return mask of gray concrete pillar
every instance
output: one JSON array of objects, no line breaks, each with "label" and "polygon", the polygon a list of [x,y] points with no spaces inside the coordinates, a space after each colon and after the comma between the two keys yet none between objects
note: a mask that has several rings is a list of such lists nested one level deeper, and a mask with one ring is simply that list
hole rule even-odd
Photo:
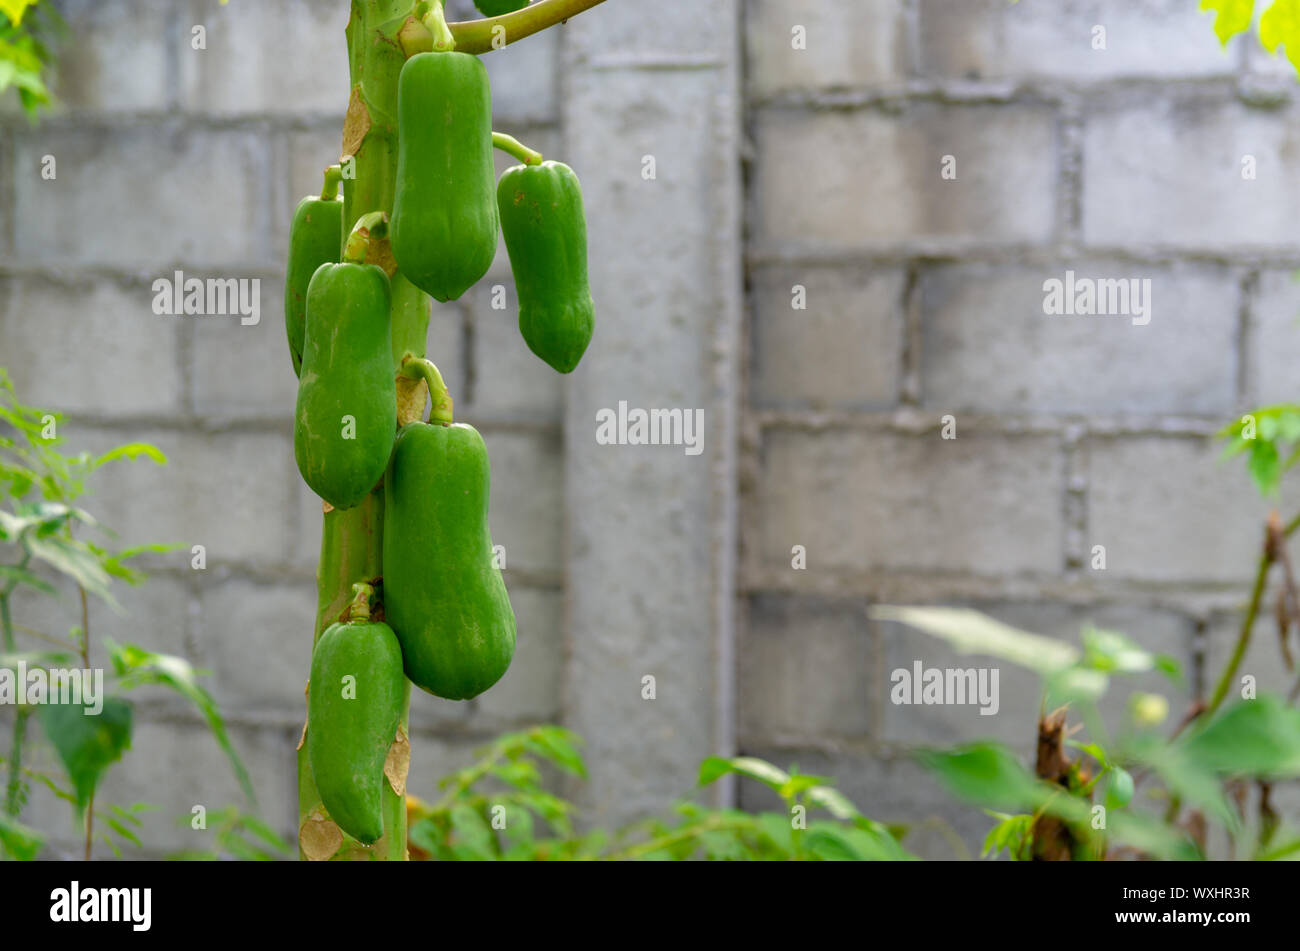
[{"label": "gray concrete pillar", "polygon": [[[736,477],[742,298],[739,9],[736,0],[665,0],[654,4],[610,2],[572,19],[564,29],[564,158],[581,176],[587,209],[592,283],[598,322],[592,345],[568,385],[565,410],[566,596],[567,663],[564,702],[566,723],[586,737],[590,779],[574,791],[592,822],[609,826],[654,811],[692,790],[701,758],[730,751],[734,741],[733,636]],[[684,419],[702,410],[702,440],[698,455],[683,445],[602,444],[597,438],[598,414],[620,410],[677,410]],[[653,677],[654,699],[647,699],[646,677]]]}]

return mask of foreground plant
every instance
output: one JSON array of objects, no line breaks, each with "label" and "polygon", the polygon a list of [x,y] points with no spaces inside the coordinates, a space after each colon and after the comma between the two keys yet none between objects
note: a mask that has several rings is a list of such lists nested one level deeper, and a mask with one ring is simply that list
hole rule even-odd
[{"label": "foreground plant", "polygon": [[[107,693],[91,703],[79,689],[74,696],[55,689],[26,703],[30,683],[57,684],[71,669],[91,674],[90,597],[120,611],[112,589],[113,581],[142,585],[147,576],[130,563],[141,554],[168,552],[176,546],[148,545],[119,549],[78,536],[78,532],[96,532],[111,539],[112,533],[79,504],[95,472],[105,465],[142,458],[164,465],[167,459],[151,444],[131,443],[97,456],[85,452],[67,456],[60,451],[62,415],[21,404],[6,371],[0,367],[0,479],[6,505],[0,515],[0,704],[13,704],[13,721],[0,823],[0,856],[34,859],[46,844],[46,835],[20,821],[32,782],[38,782],[71,806],[83,829],[85,859],[97,836],[119,856],[122,842],[139,846],[140,813],[150,808],[140,802],[125,808],[96,801],[96,791],[110,766],[131,746],[134,705],[123,695],[143,686],[161,686],[179,694],[195,706],[227,756],[249,802],[256,804],[252,786],[227,734],[216,702],[198,682],[198,674],[185,659],[103,639],[111,670]],[[18,625],[13,618],[13,597],[20,588],[44,598],[60,595],[49,572],[71,583],[76,593],[78,624],[65,631],[44,631]],[[24,765],[32,722],[38,723],[67,775],[53,776]],[[19,636],[42,645],[39,649],[19,650]],[[5,684],[13,688],[14,696],[6,696]]]}]

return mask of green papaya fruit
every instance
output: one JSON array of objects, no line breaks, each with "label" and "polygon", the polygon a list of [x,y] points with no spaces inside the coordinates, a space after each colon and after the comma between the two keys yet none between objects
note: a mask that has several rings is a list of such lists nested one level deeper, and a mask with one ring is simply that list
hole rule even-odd
[{"label": "green papaya fruit", "polygon": [[398,166],[390,234],[391,249],[402,275],[438,301],[456,300],[488,271],[497,249],[498,215],[493,193],[494,172],[491,132],[491,97],[486,69],[474,55],[454,52],[419,53],[406,61],[398,79]]},{"label": "green papaya fruit", "polygon": [[526,343],[534,353],[560,373],[569,373],[577,366],[592,337],[594,326],[594,306],[588,285],[586,228],[581,188],[576,174],[564,163],[545,161],[538,165],[518,165],[504,171],[497,192],[501,226],[514,277],[519,303],[519,328]]},{"label": "green papaya fruit", "polygon": [[392,356],[389,281],[384,271],[375,265],[344,263],[322,265],[313,276],[308,290],[303,358],[295,412],[294,449],[299,472],[309,487],[337,509],[348,509],[363,501],[384,474],[396,427],[396,408]]},{"label": "green papaya fruit", "polygon": [[368,845],[383,835],[382,798],[385,762],[401,719],[404,696],[401,648],[391,628],[384,622],[358,621],[333,624],[322,634],[313,651],[308,694],[307,751],[315,785],[332,820],[345,832]]},{"label": "green papaya fruit", "polygon": [[343,202],[340,198],[326,199],[320,196],[310,195],[300,201],[295,211],[290,230],[289,251],[286,268],[284,311],[290,353],[295,375],[300,374],[305,328],[306,298],[311,278],[323,263],[335,263],[340,260],[343,230]]},{"label": "green papaya fruit", "polygon": [[423,690],[445,699],[462,700],[478,696],[501,678],[511,662],[516,638],[515,618],[500,569],[494,566],[488,518],[490,463],[481,435],[465,424],[442,425],[413,422],[398,431],[385,481],[383,553],[385,617],[400,641],[406,676]]}]

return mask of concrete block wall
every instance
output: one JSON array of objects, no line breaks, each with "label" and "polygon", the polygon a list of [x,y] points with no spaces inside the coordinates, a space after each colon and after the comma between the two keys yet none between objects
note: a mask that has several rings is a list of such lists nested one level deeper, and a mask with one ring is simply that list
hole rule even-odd
[{"label": "concrete block wall", "polygon": [[[1180,0],[1008,4],[1002,0],[754,0],[745,6],[747,133],[747,350],[740,493],[742,623],[738,624],[738,748],[835,778],[869,815],[916,826],[911,845],[927,856],[956,853],[945,824],[975,851],[988,820],[952,803],[906,757],[908,747],[995,736],[1030,754],[1040,699],[1035,679],[1002,664],[1000,712],[982,717],[974,707],[894,706],[887,697],[894,668],[988,666],[907,628],[867,621],[870,603],[970,604],[1016,626],[1076,642],[1085,621],[1122,631],[1183,663],[1189,688],[1174,692],[1175,712],[1216,673],[1231,648],[1259,554],[1266,512],[1240,462],[1222,463],[1211,435],[1250,406],[1296,398],[1300,241],[1293,214],[1300,171],[1295,80],[1251,39],[1220,48],[1207,17]],[[1045,316],[1043,281],[1077,276],[1150,280],[1152,320]],[[1287,680],[1272,630],[1257,637],[1243,670],[1276,687]],[[1104,712],[1117,720],[1131,689],[1161,687],[1157,679],[1111,690]],[[763,791],[742,786],[743,805],[771,804]],[[1091,568],[1093,545],[1105,545],[1106,570]],[[941,439],[941,419],[951,413],[958,438]],[[806,550],[806,569],[794,567],[794,545]],[[1275,502],[1289,516],[1294,492]],[[1257,176],[1241,173],[1249,155]]]},{"label": "concrete block wall", "polygon": [[[890,705],[887,676],[897,666],[983,666],[913,631],[866,620],[871,603],[969,604],[1026,629],[1073,641],[1085,621],[1115,628],[1183,662],[1192,696],[1229,651],[1266,515],[1239,463],[1221,464],[1210,435],[1248,406],[1295,398],[1300,233],[1294,227],[1296,85],[1287,68],[1238,40],[1224,52],[1190,0],[754,0],[646,5],[615,0],[486,60],[498,126],[575,166],[584,181],[599,323],[588,359],[571,377],[557,378],[521,344],[505,252],[480,288],[433,312],[428,347],[456,396],[458,415],[482,429],[493,459],[492,523],[520,626],[518,657],[503,684],[470,705],[414,697],[412,792],[427,791],[495,731],[541,721],[562,721],[587,737],[592,779],[567,790],[604,826],[662,809],[691,790],[700,757],[740,750],[831,777],[872,817],[915,824],[909,845],[926,856],[977,850],[988,818],[949,799],[906,755],[911,746],[993,735],[1029,752],[1039,700],[1034,679],[1003,666],[1001,711]],[[291,462],[292,380],[278,306],[291,209],[336,156],[347,91],[343,1],[60,0],[71,24],[55,87],[65,108],[32,128],[8,100],[0,101],[0,357],[28,401],[65,410],[69,445],[96,449],[143,438],[170,455],[167,470],[142,461],[102,472],[90,505],[128,541],[207,545],[208,569],[191,571],[188,552],[151,558],[152,581],[124,595],[125,616],[94,607],[92,631],[183,654],[207,670],[270,819],[291,839],[295,820],[292,747],[301,728],[321,509]],[[193,713],[167,695],[144,695],[134,751],[109,777],[106,799],[158,803],[144,834],[152,855],[194,844],[175,816],[237,798],[229,768]],[[150,283],[174,272],[262,279],[262,323],[154,316]],[[1044,316],[1042,283],[1066,274],[1151,280],[1152,321]],[[618,404],[705,410],[705,451],[597,444],[593,414]],[[31,814],[70,855],[78,841],[62,805],[38,799]],[[77,624],[71,603],[20,602],[33,627]],[[1258,637],[1244,668],[1277,685],[1276,643]],[[772,806],[760,788],[721,784],[715,801]],[[1108,713],[1117,717],[1127,693],[1147,681],[1115,688]],[[471,16],[469,0],[448,0],[453,19]],[[39,178],[44,155],[56,157],[57,179]],[[1106,570],[1089,567],[1097,544],[1106,546]],[[505,286],[506,310],[490,305],[495,283]],[[940,438],[949,413],[958,438]]]}]

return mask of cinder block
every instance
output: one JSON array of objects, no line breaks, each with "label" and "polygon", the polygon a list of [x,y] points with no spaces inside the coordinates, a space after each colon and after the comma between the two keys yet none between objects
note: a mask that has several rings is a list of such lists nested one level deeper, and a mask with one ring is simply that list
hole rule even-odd
[{"label": "cinder block", "polygon": [[[730,2],[701,4],[693,0],[667,0],[654,9],[638,5],[626,5],[624,9],[612,10],[606,5],[595,7],[572,19],[562,28],[567,55],[581,65],[607,58],[636,62],[661,58],[692,57],[713,60],[718,46],[737,34],[736,6]],[[691,28],[665,31],[664,23],[689,24]]]},{"label": "cinder block", "polygon": [[[753,402],[765,407],[878,409],[896,404],[903,348],[903,300],[905,276],[901,270],[870,272],[844,267],[782,266],[763,268],[753,279],[752,298],[755,316],[755,346],[753,374]],[[804,309],[794,309],[796,287],[802,287]]]},{"label": "cinder block", "polygon": [[[350,88],[345,30],[348,19],[347,5],[314,3],[309,0],[263,0],[242,10],[193,0],[181,10],[180,86],[182,107],[189,111],[223,115],[258,113],[327,113],[342,116],[347,106]],[[201,26],[206,30],[206,49],[193,49],[195,28]]]},{"label": "cinder block", "polygon": [[515,132],[508,125],[518,123],[556,122],[558,118],[558,86],[560,79],[558,55],[562,29],[551,28],[493,53],[483,55],[482,60],[488,71],[492,94],[493,121],[498,131]]},{"label": "cinder block", "polygon": [[[934,267],[923,274],[921,296],[925,327],[922,386],[925,405],[946,411],[1175,413],[1223,416],[1231,412],[1235,400],[1238,288],[1236,277],[1224,268],[1152,268],[1112,261],[1068,261],[1049,267],[1007,269],[981,264]],[[1150,312],[1141,315],[1130,298],[1127,316],[1046,315],[1044,282],[1067,282],[1067,271],[1081,280],[1119,280],[1125,292],[1108,305],[1123,304],[1133,280]]]},{"label": "cinder block", "polygon": [[1094,573],[1119,579],[1190,582],[1195,581],[1248,582],[1253,576],[1265,534],[1265,519],[1270,508],[1279,507],[1284,511],[1296,505],[1297,492],[1284,487],[1280,500],[1261,501],[1241,459],[1221,460],[1221,444],[1199,439],[1151,436],[1087,440],[1088,516],[1086,547],[1105,546],[1106,570]]},{"label": "cinder block", "polygon": [[970,572],[977,575],[1059,571],[1062,564],[1064,470],[1061,451],[1055,438],[962,433],[959,417],[956,439],[943,440],[938,430],[917,436],[844,430],[810,432],[774,429],[766,434],[753,521],[760,562],[771,568],[791,566],[793,545],[805,545],[808,573],[824,569],[864,573],[887,568]]},{"label": "cinder block", "polygon": [[1247,377],[1252,405],[1263,405],[1300,400],[1300,385],[1296,381],[1295,368],[1300,362],[1300,287],[1292,270],[1261,272],[1251,317],[1252,327],[1249,371]]},{"label": "cinder block", "polygon": [[168,28],[173,4],[164,0],[137,0],[108,4],[87,0],[71,0],[58,4],[68,26],[59,43],[53,89],[60,104],[77,111],[111,112],[120,111],[160,111],[167,108],[171,101],[168,61],[173,43]]},{"label": "cinder block", "polygon": [[283,564],[288,545],[288,508],[296,475],[289,435],[248,432],[201,433],[148,430],[123,434],[74,426],[68,431],[69,445],[100,451],[130,440],[153,443],[170,459],[164,467],[142,458],[105,467],[93,475],[91,485],[102,521],[120,532],[122,545],[159,543],[183,545],[179,551],[152,557],[149,562],[190,568],[192,545],[205,545],[208,570],[221,563],[243,562],[258,566]]},{"label": "cinder block", "polygon": [[1213,17],[1180,0],[1137,0],[1114,3],[1079,2],[1075,0],[1044,5],[1003,3],[999,0],[919,0],[919,42],[922,70],[927,75],[976,79],[1044,77],[1053,79],[1096,80],[1124,77],[1202,77],[1231,75],[1236,68],[1239,39],[1223,52],[1213,31]]},{"label": "cinder block", "polygon": [[319,196],[323,185],[323,174],[326,167],[339,163],[342,146],[341,118],[338,128],[324,128],[292,133],[289,137],[289,193],[294,209],[300,199],[308,195]]},{"label": "cinder block", "polygon": [[[1053,232],[1055,211],[1056,149],[1055,121],[1050,109],[1036,106],[948,106],[925,102],[912,104],[897,115],[868,110],[824,111],[764,108],[756,116],[757,165],[753,187],[757,210],[754,234],[760,246],[805,250],[849,251],[940,239],[998,244],[1045,241]],[[956,179],[944,179],[945,168],[955,168]]]},{"label": "cinder block", "polygon": [[563,482],[560,439],[556,435],[544,433],[515,433],[485,428],[482,433],[490,456],[492,475],[490,506],[491,533],[494,544],[505,547],[505,570],[519,570],[543,577],[558,577],[562,571]]},{"label": "cinder block", "polygon": [[309,583],[286,584],[264,584],[238,579],[223,580],[211,571],[202,576],[197,640],[205,666],[214,672],[213,692],[227,710],[284,710],[292,719],[305,717],[304,687],[309,678],[316,607],[315,586]]},{"label": "cinder block", "polygon": [[193,371],[191,381],[194,411],[203,418],[257,419],[281,422],[287,433],[294,417],[297,386],[288,347],[283,315],[283,278],[277,275],[260,278],[260,312],[258,324],[246,324],[237,316],[189,320],[183,331],[189,333]]},{"label": "cinder block", "polygon": [[1287,210],[1300,200],[1300,152],[1295,147],[1287,113],[1250,109],[1239,103],[1210,101],[1177,103],[1156,99],[1137,106],[1091,109],[1084,120],[1082,225],[1087,244],[1124,247],[1138,243],[1221,252],[1225,249],[1296,245],[1294,222]]},{"label": "cinder block", "polygon": [[540,422],[558,421],[562,415],[564,378],[532,352],[522,338],[518,325],[518,300],[513,280],[493,281],[488,279],[469,291],[462,299],[467,306],[472,327],[475,380],[472,400],[465,405],[468,414],[482,413],[493,418],[505,417]]},{"label": "cinder block", "polygon": [[[41,127],[17,136],[15,169],[15,217],[27,223],[17,255],[19,263],[53,266],[81,265],[128,268],[150,280],[173,277],[173,266],[191,269],[225,267],[224,277],[244,277],[238,270],[263,266],[269,252],[270,208],[256,183],[269,181],[269,150],[262,136],[250,131],[189,129],[171,120],[118,130],[101,126]],[[54,155],[56,179],[41,179],[42,156]],[[143,301],[142,310],[151,315],[150,298]]]},{"label": "cinder block", "polygon": [[793,90],[855,87],[901,81],[906,75],[905,4],[897,0],[799,0],[782,4],[771,0],[751,0],[745,6],[749,82],[751,93],[761,96]]},{"label": "cinder block", "polygon": [[834,599],[762,594],[752,597],[749,607],[750,628],[742,633],[738,647],[739,716],[742,739],[749,742],[769,741],[778,737],[865,737],[873,731],[873,684],[879,679],[874,667],[874,637],[867,620],[862,598]]},{"label": "cinder block", "polygon": [[[0,336],[4,341],[3,361],[23,403],[61,412],[92,414],[97,416],[166,415],[182,410],[183,370],[178,343],[180,320],[152,313],[152,291],[142,283],[124,286],[105,280],[62,284],[30,278],[1,281],[8,288],[9,306],[0,311]],[[55,372],[56,365],[75,368],[75,372]]]}]

